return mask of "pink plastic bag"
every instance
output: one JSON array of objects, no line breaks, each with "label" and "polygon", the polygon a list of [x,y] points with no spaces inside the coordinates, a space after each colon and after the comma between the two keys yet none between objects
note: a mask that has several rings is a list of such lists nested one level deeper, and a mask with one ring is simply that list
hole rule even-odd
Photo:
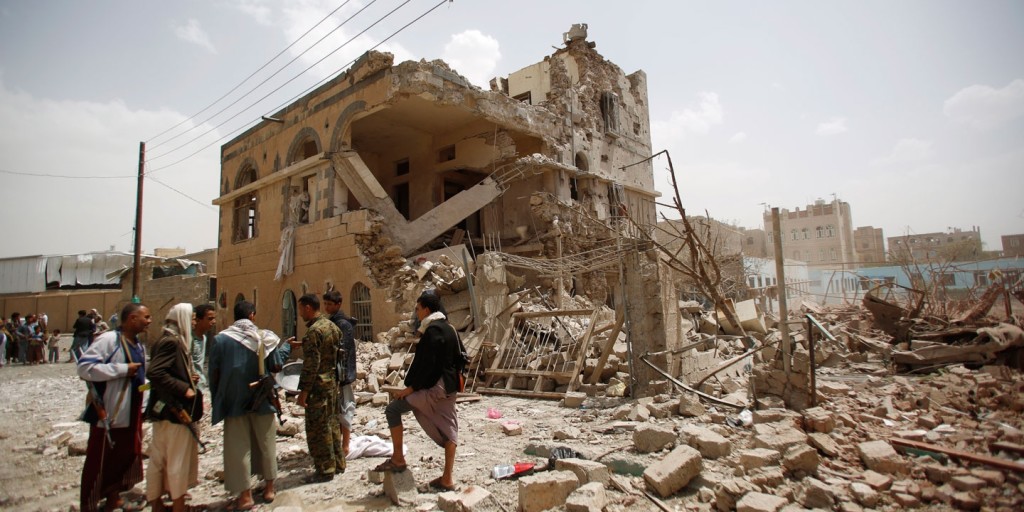
[{"label": "pink plastic bag", "polygon": [[502,413],[497,409],[495,408],[488,408],[487,411],[487,418],[492,419],[498,419],[502,417]]}]

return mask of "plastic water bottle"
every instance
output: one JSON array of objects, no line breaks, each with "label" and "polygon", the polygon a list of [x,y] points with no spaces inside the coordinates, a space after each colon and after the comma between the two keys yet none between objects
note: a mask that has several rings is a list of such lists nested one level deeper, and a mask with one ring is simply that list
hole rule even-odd
[{"label": "plastic water bottle", "polygon": [[496,465],[492,470],[492,478],[497,479],[505,478],[514,474],[516,470],[514,465],[506,464]]}]

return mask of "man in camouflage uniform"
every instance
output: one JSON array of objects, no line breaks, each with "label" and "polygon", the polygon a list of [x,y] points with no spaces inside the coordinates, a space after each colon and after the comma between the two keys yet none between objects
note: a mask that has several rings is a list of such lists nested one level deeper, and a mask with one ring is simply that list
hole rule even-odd
[{"label": "man in camouflage uniform", "polygon": [[330,319],[320,313],[320,301],[315,294],[306,294],[298,299],[299,314],[306,323],[307,329],[302,341],[303,365],[298,386],[300,393],[296,403],[305,408],[305,424],[308,448],[314,462],[315,474],[306,480],[310,483],[326,482],[333,479],[336,473],[344,472],[346,464],[342,448],[337,409],[339,387],[335,379],[336,357],[341,338],[341,331]]}]

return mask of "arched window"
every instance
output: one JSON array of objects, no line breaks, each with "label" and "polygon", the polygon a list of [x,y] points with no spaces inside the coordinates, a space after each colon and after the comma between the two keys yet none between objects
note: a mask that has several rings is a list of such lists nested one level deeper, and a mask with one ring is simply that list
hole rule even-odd
[{"label": "arched window", "polygon": [[[257,192],[253,190],[235,199],[233,221],[233,241],[238,242],[257,237]],[[257,177],[256,169],[248,165],[240,172],[236,180],[235,191],[256,181]]]},{"label": "arched window", "polygon": [[827,236],[830,238],[835,236],[835,231],[833,225],[828,225],[826,228]]},{"label": "arched window", "polygon": [[824,230],[822,226],[817,226],[816,229],[816,238],[823,238],[824,234]]},{"label": "arched window", "polygon": [[285,290],[282,299],[282,326],[281,330],[282,334],[282,339],[288,339],[289,337],[296,336],[297,330],[297,314],[296,299],[294,293],[290,290]]},{"label": "arched window", "polygon": [[808,240],[810,237],[810,232],[808,228],[803,228],[802,231],[803,239]]},{"label": "arched window", "polygon": [[240,293],[236,295],[234,302],[235,305],[245,300],[246,300],[243,294]]},{"label": "arched window", "polygon": [[791,232],[793,241],[794,240],[798,240],[798,231],[795,229],[794,228]]},{"label": "arched window", "polygon": [[356,320],[355,330],[354,334],[357,339],[363,341],[373,341],[372,310],[372,303],[369,289],[361,283],[357,282],[353,287],[350,295],[351,299],[351,311],[352,315]]}]

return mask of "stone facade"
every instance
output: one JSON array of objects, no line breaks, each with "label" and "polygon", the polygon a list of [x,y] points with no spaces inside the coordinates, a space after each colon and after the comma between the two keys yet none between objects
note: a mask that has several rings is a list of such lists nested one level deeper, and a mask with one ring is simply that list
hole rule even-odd
[{"label": "stone facade", "polygon": [[958,228],[954,228],[947,232],[939,232],[919,234],[913,234],[888,238],[889,256],[890,261],[901,263],[912,262],[970,261],[982,258],[982,244],[980,232],[980,228],[974,227],[969,231],[964,231]]},{"label": "stone facade", "polygon": [[857,261],[860,266],[875,266],[882,265],[886,262],[883,230],[880,228],[875,228],[871,226],[862,226],[855,229],[853,233],[854,246]]},{"label": "stone facade", "polygon": [[[793,211],[786,209],[780,209],[780,218],[783,252],[784,257],[807,262],[812,269],[851,269],[857,267],[855,254],[851,212],[849,203],[835,199],[830,203],[820,199],[802,210],[798,207]],[[774,240],[770,229],[765,229],[769,232],[767,238],[767,254],[774,254]],[[766,212],[763,217],[766,228],[772,226],[771,212]]]}]

